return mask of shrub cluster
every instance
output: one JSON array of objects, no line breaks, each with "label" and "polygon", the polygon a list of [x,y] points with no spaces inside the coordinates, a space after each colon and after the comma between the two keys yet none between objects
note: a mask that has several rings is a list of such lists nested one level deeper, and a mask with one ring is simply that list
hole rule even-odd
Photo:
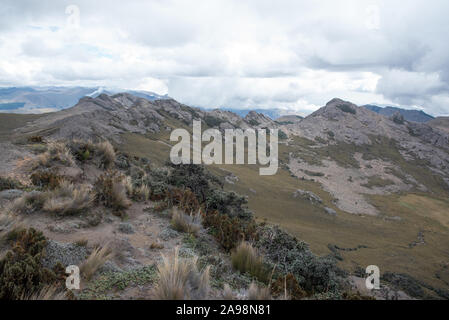
[{"label": "shrub cluster", "polygon": [[104,205],[105,207],[112,208],[115,214],[121,215],[123,210],[130,206],[130,202],[127,196],[127,191],[125,183],[125,177],[116,171],[108,171],[98,177],[98,178],[94,184],[94,189],[96,196],[96,201]]},{"label": "shrub cluster", "polygon": [[308,293],[333,292],[339,292],[341,288],[342,282],[343,271],[336,266],[336,261],[332,256],[318,257],[313,254],[306,243],[298,240],[276,226],[266,226],[259,230],[259,239],[257,246],[265,255],[268,259],[272,261],[283,274],[287,274],[291,273],[297,280],[300,286],[305,289]]},{"label": "shrub cluster", "polygon": [[116,156],[114,149],[112,145],[109,141],[103,141],[95,143],[91,141],[71,140],[67,145],[71,152],[78,161],[83,162],[93,159],[98,167],[106,169],[111,168],[115,164]]},{"label": "shrub cluster", "polygon": [[4,177],[0,176],[0,191],[11,189],[16,189],[21,188],[21,184],[17,181],[13,179],[8,177]]},{"label": "shrub cluster", "polygon": [[54,170],[50,169],[38,169],[31,174],[30,177],[32,184],[38,187],[48,189],[54,189],[59,186],[62,180],[62,177],[55,172]]},{"label": "shrub cluster", "polygon": [[7,239],[14,243],[12,248],[0,262],[0,299],[16,300],[41,290],[44,286],[52,284],[58,281],[61,275],[58,270],[51,270],[43,267],[41,262],[46,244],[46,239],[40,231],[31,228],[29,229],[16,230],[7,235]]}]

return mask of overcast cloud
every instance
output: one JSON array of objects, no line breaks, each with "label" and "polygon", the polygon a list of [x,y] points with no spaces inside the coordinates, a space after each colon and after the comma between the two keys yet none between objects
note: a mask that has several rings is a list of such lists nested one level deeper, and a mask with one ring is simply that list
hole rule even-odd
[{"label": "overcast cloud", "polygon": [[190,105],[208,107],[257,108],[285,108],[308,114],[335,96],[360,104],[373,103],[398,105],[420,108],[433,115],[449,115],[449,43],[447,34],[449,29],[449,1],[311,1],[233,1],[229,0],[161,1],[1,1],[0,8],[0,86],[49,85],[67,85],[100,86],[153,91],[160,94],[168,94],[179,101]]}]

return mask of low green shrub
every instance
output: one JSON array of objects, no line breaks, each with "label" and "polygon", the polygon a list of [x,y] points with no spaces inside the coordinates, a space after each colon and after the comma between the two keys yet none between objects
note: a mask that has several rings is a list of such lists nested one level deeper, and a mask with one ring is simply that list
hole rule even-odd
[{"label": "low green shrub", "polygon": [[297,280],[300,286],[309,293],[334,292],[339,292],[341,289],[344,272],[335,265],[337,261],[331,256],[320,257],[313,254],[306,243],[298,240],[276,226],[265,226],[259,230],[259,240],[255,243],[257,248],[263,252],[266,258],[270,260],[277,268],[281,273],[286,274],[291,273]]},{"label": "low green shrub", "polygon": [[0,299],[15,300],[21,299],[22,297],[30,295],[44,288],[44,286],[52,284],[61,279],[55,271],[43,267],[41,262],[46,244],[46,239],[40,231],[31,228],[21,230],[9,235],[8,240],[14,242],[12,250],[8,251],[4,258],[0,260]]}]

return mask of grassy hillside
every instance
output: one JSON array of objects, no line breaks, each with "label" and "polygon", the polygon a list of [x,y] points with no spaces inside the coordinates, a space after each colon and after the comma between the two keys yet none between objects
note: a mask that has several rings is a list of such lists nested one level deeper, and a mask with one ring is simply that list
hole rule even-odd
[{"label": "grassy hillside", "polygon": [[0,113],[0,142],[9,139],[10,134],[12,130],[25,126],[29,122],[37,119],[43,116],[45,114],[22,114],[4,113]]},{"label": "grassy hillside", "polygon": [[[332,202],[332,196],[321,189],[318,183],[293,177],[286,169],[280,168],[277,174],[272,176],[260,176],[257,165],[222,165],[207,167],[214,173],[223,177],[231,172],[239,178],[235,184],[226,184],[225,188],[248,196],[250,208],[258,220],[278,224],[299,238],[309,243],[314,252],[325,255],[331,253],[331,248],[355,249],[351,250],[332,249],[340,256],[340,265],[350,271],[372,264],[379,265],[381,272],[389,271],[399,273],[406,273],[436,287],[447,287],[449,276],[441,273],[449,257],[449,236],[447,212],[449,205],[447,198],[415,193],[385,196],[369,196],[370,201],[382,214],[376,217],[355,215],[341,211]],[[147,157],[155,163],[162,163],[167,160],[169,155],[168,134],[149,137],[133,134],[124,135],[125,141],[120,149],[134,155]],[[311,190],[323,200],[323,205],[316,205],[305,199],[292,197],[296,189]],[[284,163],[288,152],[295,151],[295,147],[288,147],[280,145],[280,161]],[[421,231],[424,235],[425,245],[413,245]],[[324,211],[324,206],[337,210],[337,216],[328,215]],[[366,153],[377,153],[378,147],[374,148]],[[341,161],[347,161],[341,152],[342,157]],[[158,139],[166,140],[162,143]]]}]

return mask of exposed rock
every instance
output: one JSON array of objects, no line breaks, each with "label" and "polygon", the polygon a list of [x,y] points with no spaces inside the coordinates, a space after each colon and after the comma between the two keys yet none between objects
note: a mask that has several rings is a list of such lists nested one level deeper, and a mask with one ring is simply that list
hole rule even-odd
[{"label": "exposed rock", "polygon": [[127,234],[131,234],[135,233],[135,230],[133,225],[129,223],[120,223],[118,227],[118,230],[123,233]]},{"label": "exposed rock", "polygon": [[324,208],[325,213],[330,214],[328,215],[336,216],[337,213],[336,212],[334,209],[327,207]]},{"label": "exposed rock", "polygon": [[308,200],[313,203],[321,204],[322,203],[322,199],[311,191],[306,191],[301,189],[297,189],[293,194],[294,198],[301,197],[307,200]]},{"label": "exposed rock", "polygon": [[159,235],[159,236],[162,240],[167,241],[173,238],[175,238],[180,235],[179,234],[177,231],[170,228],[164,228]]},{"label": "exposed rock", "polygon": [[239,181],[239,179],[236,175],[232,174],[225,176],[225,181],[230,184],[234,184]]}]

